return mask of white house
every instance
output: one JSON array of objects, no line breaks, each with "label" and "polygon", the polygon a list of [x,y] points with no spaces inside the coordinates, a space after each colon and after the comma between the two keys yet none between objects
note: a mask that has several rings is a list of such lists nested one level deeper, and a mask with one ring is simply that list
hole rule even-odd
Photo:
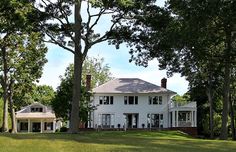
[{"label": "white house", "polygon": [[19,111],[16,112],[17,131],[20,132],[42,132],[40,133],[49,132],[55,132],[56,126],[56,117],[51,107],[47,106],[45,106],[37,102],[34,103],[28,106],[24,107]]},{"label": "white house", "polygon": [[162,87],[156,85],[137,78],[117,78],[106,83],[92,90],[94,95],[92,101],[92,105],[97,108],[91,113],[90,117],[91,121],[90,121],[88,126],[94,128],[157,128],[184,127],[196,127],[196,103],[192,103],[187,105],[176,107],[171,101],[171,97],[176,94],[175,92],[170,90],[166,89],[166,85],[167,79],[162,79],[161,85]]}]

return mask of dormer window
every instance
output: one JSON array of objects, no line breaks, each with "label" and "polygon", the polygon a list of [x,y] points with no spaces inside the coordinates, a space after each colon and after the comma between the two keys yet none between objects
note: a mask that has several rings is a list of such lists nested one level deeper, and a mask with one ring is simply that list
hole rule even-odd
[{"label": "dormer window", "polygon": [[43,112],[43,108],[39,107],[32,107],[31,110],[31,112]]}]

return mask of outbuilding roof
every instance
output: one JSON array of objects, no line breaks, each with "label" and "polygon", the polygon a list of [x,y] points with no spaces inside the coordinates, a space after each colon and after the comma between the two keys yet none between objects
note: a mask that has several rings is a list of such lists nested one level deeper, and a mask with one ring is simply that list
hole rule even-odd
[{"label": "outbuilding roof", "polygon": [[173,95],[177,93],[175,92],[162,87],[156,85],[146,81],[142,80],[138,78],[116,78],[116,79],[108,81],[108,82],[93,89],[93,92],[96,93],[167,93]]}]

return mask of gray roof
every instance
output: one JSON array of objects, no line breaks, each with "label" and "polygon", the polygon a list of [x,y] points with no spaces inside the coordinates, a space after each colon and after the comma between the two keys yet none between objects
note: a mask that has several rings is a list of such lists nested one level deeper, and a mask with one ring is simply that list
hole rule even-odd
[{"label": "gray roof", "polygon": [[[35,102],[30,105],[24,107],[20,110],[16,112],[16,119],[32,119],[30,118],[36,119],[40,118],[40,119],[44,118],[42,119],[54,119],[56,118],[55,114],[50,106],[46,106],[40,103],[36,102]],[[43,112],[31,112],[31,107],[42,107],[44,109]]]},{"label": "gray roof", "polygon": [[93,89],[93,92],[96,93],[163,93],[176,94],[176,92],[174,92],[165,88],[161,87],[151,83],[145,81],[137,78],[116,78],[118,79],[111,80],[102,85],[99,86]]}]

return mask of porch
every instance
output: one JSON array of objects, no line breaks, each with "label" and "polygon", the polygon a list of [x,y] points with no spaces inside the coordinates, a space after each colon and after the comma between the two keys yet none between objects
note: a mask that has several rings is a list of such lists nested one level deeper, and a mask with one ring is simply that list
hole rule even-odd
[{"label": "porch", "polygon": [[53,119],[18,119],[17,122],[17,132],[38,132],[42,133],[55,132],[56,125],[56,121]]},{"label": "porch", "polygon": [[196,102],[191,102],[185,105],[175,105],[170,108],[169,115],[169,121],[170,119],[169,126],[172,127],[197,127],[197,115]]}]

